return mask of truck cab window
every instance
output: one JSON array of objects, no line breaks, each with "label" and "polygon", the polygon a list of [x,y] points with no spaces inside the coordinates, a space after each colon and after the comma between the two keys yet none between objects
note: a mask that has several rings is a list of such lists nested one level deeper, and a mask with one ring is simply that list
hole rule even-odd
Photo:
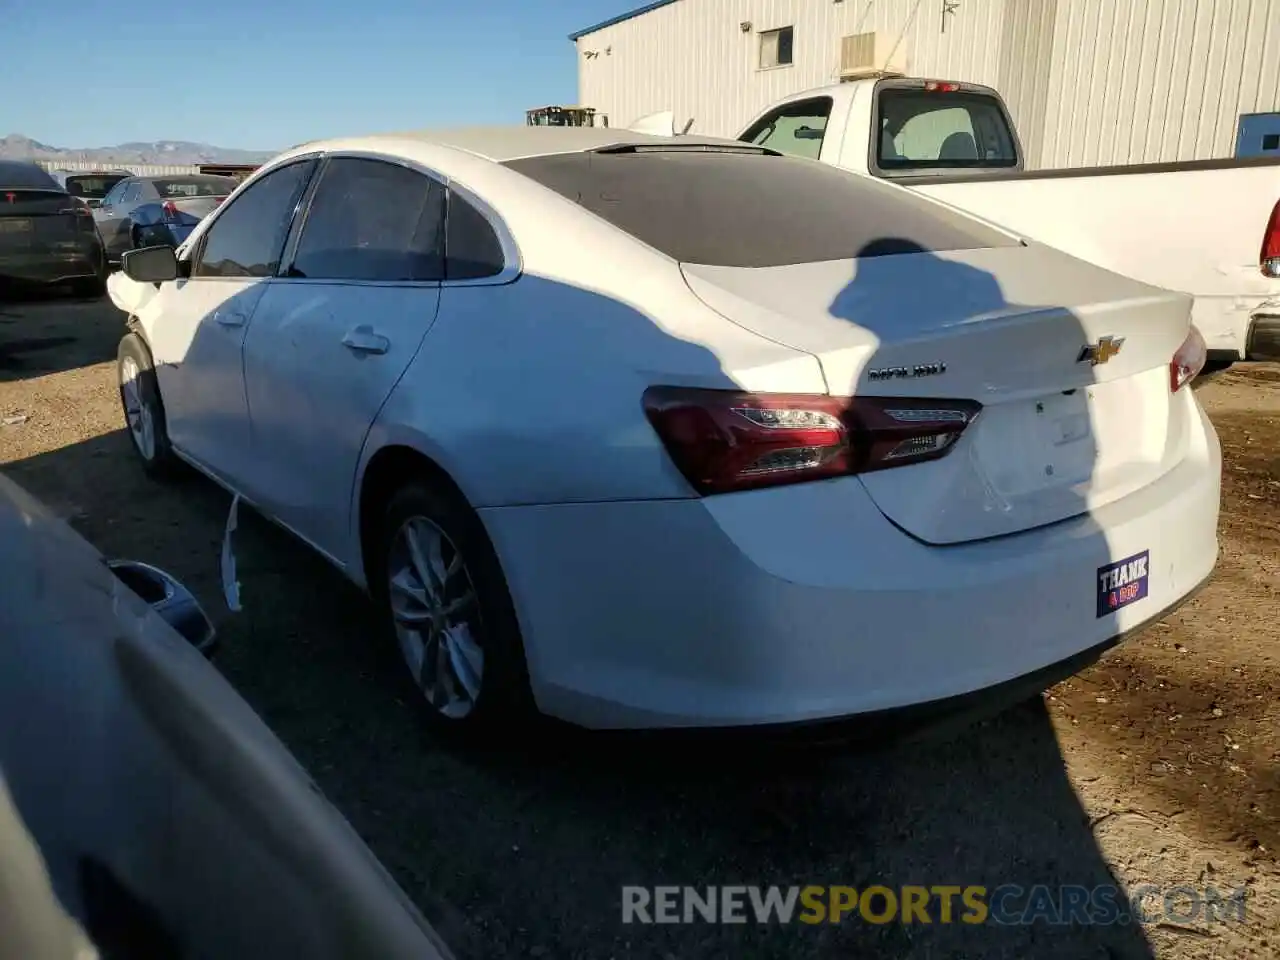
[{"label": "truck cab window", "polygon": [[754,124],[739,138],[743,141],[772,149],[784,154],[809,159],[819,159],[828,120],[832,107],[832,100],[828,97],[820,97],[787,104],[769,113]]},{"label": "truck cab window", "polygon": [[880,167],[893,171],[956,167],[1005,168],[1017,165],[1017,149],[1007,121],[997,101],[990,96],[963,91],[945,92],[906,88],[888,88],[879,93],[877,162]]}]

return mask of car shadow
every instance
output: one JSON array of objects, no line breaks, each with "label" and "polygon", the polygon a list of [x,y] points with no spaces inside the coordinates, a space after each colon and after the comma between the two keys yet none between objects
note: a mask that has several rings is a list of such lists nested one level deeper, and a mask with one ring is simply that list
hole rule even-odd
[{"label": "car shadow", "polygon": [[[1127,924],[961,922],[879,923],[854,914],[837,924],[623,924],[622,887],[760,885],[1009,887],[1028,889],[1118,886],[1076,794],[1045,707],[1037,698],[973,726],[871,751],[832,744],[763,742],[747,730],[727,736],[588,734],[549,721],[518,731],[502,749],[467,747],[432,734],[392,644],[382,642],[368,602],[334,568],[271,524],[246,511],[235,539],[243,612],[231,615],[220,598],[217,558],[230,497],[195,474],[166,485],[148,480],[133,459],[124,430],[6,466],[7,473],[42,499],[61,506],[79,529],[105,553],[155,563],[182,578],[215,617],[222,641],[218,665],[301,761],[460,957],[810,957],[876,955],[933,957],[1148,958],[1153,954],[1140,926]],[[888,338],[878,325],[930,305],[987,302],[1004,295],[989,273],[917,253],[911,306],[887,304],[876,294],[895,258],[870,258],[830,303],[830,315]],[[599,310],[577,353],[551,360],[571,376],[583,357],[605,344],[645,370],[645,350],[669,351],[668,336],[633,309],[576,289],[566,299],[595,298]],[[1031,639],[1046,615],[1031,597],[1017,610]],[[858,635],[863,656],[885,655],[882,636]],[[1100,556],[1109,554],[1101,530],[1094,534]]]},{"label": "car shadow", "polygon": [[113,359],[123,327],[121,316],[106,297],[85,298],[75,296],[66,289],[17,286],[0,282],[0,382],[26,379],[78,368]]}]

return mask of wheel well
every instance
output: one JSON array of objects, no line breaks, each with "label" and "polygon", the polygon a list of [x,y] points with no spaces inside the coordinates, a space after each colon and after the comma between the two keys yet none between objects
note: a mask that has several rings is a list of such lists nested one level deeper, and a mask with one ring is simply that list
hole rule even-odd
[{"label": "wheel well", "polygon": [[375,553],[371,548],[377,531],[381,507],[404,485],[411,480],[418,479],[449,491],[463,504],[467,502],[461,491],[448,473],[433,460],[413,448],[394,445],[377,450],[367,466],[361,484],[358,508],[359,533],[363,571],[367,582],[371,582],[370,560]]}]

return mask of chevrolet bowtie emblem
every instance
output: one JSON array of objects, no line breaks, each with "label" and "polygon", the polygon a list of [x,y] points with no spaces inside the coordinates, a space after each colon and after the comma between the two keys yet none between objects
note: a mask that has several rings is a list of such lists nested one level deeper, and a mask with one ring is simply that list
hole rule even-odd
[{"label": "chevrolet bowtie emblem", "polygon": [[1110,336],[1101,337],[1096,343],[1085,345],[1081,350],[1077,359],[1078,363],[1088,362],[1094,366],[1106,363],[1120,352],[1125,341],[1123,337],[1117,338]]}]

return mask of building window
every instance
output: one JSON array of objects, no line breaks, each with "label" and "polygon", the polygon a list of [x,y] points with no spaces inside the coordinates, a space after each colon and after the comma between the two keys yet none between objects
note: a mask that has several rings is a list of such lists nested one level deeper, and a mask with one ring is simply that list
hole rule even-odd
[{"label": "building window", "polygon": [[793,64],[793,26],[789,26],[778,29],[760,32],[760,69],[789,65]]}]

